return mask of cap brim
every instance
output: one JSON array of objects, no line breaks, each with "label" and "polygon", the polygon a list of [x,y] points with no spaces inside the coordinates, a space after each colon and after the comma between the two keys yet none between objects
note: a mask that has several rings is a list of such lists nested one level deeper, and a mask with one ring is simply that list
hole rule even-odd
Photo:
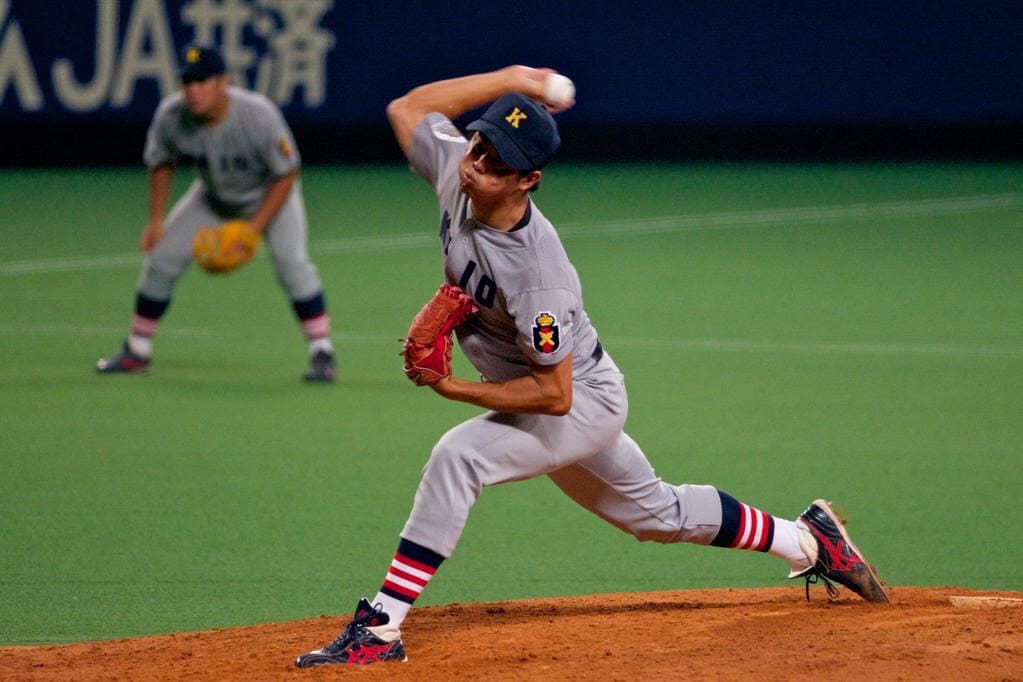
[{"label": "cap brim", "polygon": [[502,128],[481,118],[469,124],[466,129],[473,131],[477,131],[484,135],[494,147],[503,162],[520,172],[527,172],[533,170],[535,166],[531,162]]},{"label": "cap brim", "polygon": [[179,80],[186,80],[203,81],[223,74],[221,73],[213,73],[203,70],[182,70],[179,75]]}]

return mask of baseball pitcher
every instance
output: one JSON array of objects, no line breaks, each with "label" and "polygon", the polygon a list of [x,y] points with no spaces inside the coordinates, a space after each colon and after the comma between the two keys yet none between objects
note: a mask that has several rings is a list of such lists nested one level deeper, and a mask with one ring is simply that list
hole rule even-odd
[{"label": "baseball pitcher", "polygon": [[[795,522],[772,516],[709,485],[673,485],[660,480],[637,443],[623,431],[629,404],[622,375],[586,312],[580,280],[553,226],[532,198],[561,139],[552,114],[571,106],[575,100],[550,97],[546,86],[554,71],[512,65],[501,70],[422,85],[390,103],[387,112],[393,131],[413,170],[432,186],[437,196],[444,283],[413,320],[404,348],[404,371],[412,381],[447,399],[471,403],[487,411],[449,430],[435,446],[426,465],[395,554],[373,600],[361,599],[351,622],[332,643],[296,658],[297,667],[407,659],[400,627],[412,605],[457,545],[471,508],[485,487],[545,475],[575,502],[641,541],[684,542],[772,553],[786,562],[792,576],[844,585],[868,601],[888,602],[887,592],[826,501],[815,500]],[[450,375],[451,334],[480,375],[479,382]],[[490,101],[490,108],[462,134],[451,119]]]}]

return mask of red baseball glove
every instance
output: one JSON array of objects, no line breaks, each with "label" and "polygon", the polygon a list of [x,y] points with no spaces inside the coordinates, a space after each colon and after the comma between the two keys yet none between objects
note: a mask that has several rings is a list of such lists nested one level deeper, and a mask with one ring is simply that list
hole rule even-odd
[{"label": "red baseball glove", "polygon": [[445,283],[423,307],[413,320],[403,345],[404,372],[417,386],[432,385],[451,374],[452,331],[479,310],[470,296],[457,287]]}]

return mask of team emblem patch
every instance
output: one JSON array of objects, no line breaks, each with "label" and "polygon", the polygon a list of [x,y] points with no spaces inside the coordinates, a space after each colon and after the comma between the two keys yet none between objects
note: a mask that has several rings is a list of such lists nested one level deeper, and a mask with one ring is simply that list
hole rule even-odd
[{"label": "team emblem patch", "polygon": [[286,137],[283,136],[277,139],[277,145],[278,149],[283,156],[290,159],[293,153],[292,148],[289,142]]},{"label": "team emblem patch", "polygon": [[551,312],[541,312],[534,318],[533,333],[533,344],[536,351],[546,354],[551,354],[557,351],[560,347],[560,331],[557,319]]}]

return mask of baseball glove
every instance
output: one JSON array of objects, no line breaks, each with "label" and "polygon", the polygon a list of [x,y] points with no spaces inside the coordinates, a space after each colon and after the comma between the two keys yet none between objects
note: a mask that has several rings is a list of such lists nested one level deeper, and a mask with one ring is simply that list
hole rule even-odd
[{"label": "baseball glove", "polygon": [[220,227],[201,227],[193,240],[193,258],[198,265],[209,273],[227,273],[249,261],[254,255],[260,243],[260,235],[244,219],[224,222]]},{"label": "baseball glove", "polygon": [[451,374],[452,331],[479,310],[471,298],[455,286],[444,284],[413,319],[403,346],[404,365],[403,369],[407,377],[419,386],[432,385]]}]

